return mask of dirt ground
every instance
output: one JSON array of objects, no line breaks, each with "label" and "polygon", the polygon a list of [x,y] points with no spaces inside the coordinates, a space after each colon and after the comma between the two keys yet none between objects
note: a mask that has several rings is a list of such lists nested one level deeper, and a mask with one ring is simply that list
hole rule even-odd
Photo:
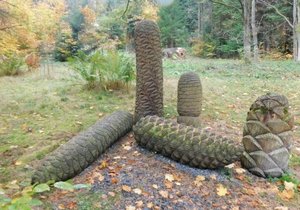
[{"label": "dirt ground", "polygon": [[255,176],[240,168],[239,162],[224,169],[212,170],[194,169],[145,150],[137,146],[131,132],[112,147],[92,165],[74,179],[74,183],[89,183],[93,187],[89,190],[84,190],[72,192],[57,190],[45,198],[55,209],[172,209],[274,209],[299,209],[300,199],[298,193],[292,200],[286,199],[280,193],[281,181],[274,182],[261,178]]}]

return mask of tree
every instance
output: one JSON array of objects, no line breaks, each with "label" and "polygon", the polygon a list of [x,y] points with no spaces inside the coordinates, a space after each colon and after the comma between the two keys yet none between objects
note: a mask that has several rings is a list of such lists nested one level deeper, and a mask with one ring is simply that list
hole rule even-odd
[{"label": "tree", "polygon": [[165,7],[161,7],[159,11],[159,19],[158,24],[160,28],[161,32],[161,39],[164,46],[169,47],[173,47],[182,46],[186,45],[187,41],[188,33],[186,26],[186,23],[185,14],[181,7],[179,3],[179,0],[175,0],[173,4],[170,5]]},{"label": "tree", "polygon": [[284,19],[284,20],[293,31],[293,56],[295,61],[300,62],[300,18],[300,5],[299,0],[293,0],[292,7],[293,10],[292,15],[293,13],[292,19],[294,20],[290,21],[289,18],[279,10],[278,7],[277,7],[265,0],[259,0],[259,2],[273,9],[280,17]]}]

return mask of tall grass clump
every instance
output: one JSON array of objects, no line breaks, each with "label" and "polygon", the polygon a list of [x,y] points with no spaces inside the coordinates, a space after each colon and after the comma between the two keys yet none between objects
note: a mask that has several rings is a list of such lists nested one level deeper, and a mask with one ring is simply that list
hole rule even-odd
[{"label": "tall grass clump", "polygon": [[133,60],[129,57],[116,51],[109,51],[105,53],[96,52],[92,54],[86,54],[80,50],[77,55],[73,57],[68,59],[69,64],[72,69],[79,74],[81,78],[85,81],[88,88],[91,89],[99,87],[105,90],[119,90],[124,88],[128,88],[130,83],[135,77],[135,73]]},{"label": "tall grass clump", "polygon": [[21,67],[24,63],[24,62],[23,58],[15,54],[14,55],[4,56],[0,56],[0,76],[12,76],[17,75],[21,73]]}]

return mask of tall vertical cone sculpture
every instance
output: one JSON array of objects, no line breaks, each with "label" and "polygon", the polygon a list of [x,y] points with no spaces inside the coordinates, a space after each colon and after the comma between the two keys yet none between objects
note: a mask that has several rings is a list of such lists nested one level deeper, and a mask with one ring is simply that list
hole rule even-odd
[{"label": "tall vertical cone sculpture", "polygon": [[136,89],[136,99],[134,120],[136,122],[141,118],[148,115],[152,115],[163,116],[163,80],[162,57],[162,53],[160,39],[160,32],[158,27],[156,23],[152,21],[148,20],[145,20],[138,22],[135,28],[135,37],[136,59],[137,78]]},{"label": "tall vertical cone sculpture", "polygon": [[269,93],[258,98],[252,105],[247,115],[247,120],[244,127],[243,138],[243,143],[245,150],[241,159],[242,165],[251,172],[256,175],[264,177],[281,177],[285,171],[286,172],[288,168],[289,152],[292,142],[292,128],[294,123],[293,116],[290,114],[288,101],[285,96],[273,93]]},{"label": "tall vertical cone sculpture", "polygon": [[202,87],[199,75],[193,72],[188,72],[181,75],[181,76],[178,83],[177,111],[179,115],[177,118],[177,122],[183,124],[190,125],[188,126],[200,127],[200,119],[199,117],[201,113],[202,101]]}]

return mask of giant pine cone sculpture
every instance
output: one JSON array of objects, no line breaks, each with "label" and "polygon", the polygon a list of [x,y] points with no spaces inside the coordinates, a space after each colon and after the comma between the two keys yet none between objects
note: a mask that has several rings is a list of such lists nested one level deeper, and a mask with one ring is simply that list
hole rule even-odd
[{"label": "giant pine cone sculpture", "polygon": [[138,121],[141,117],[149,115],[154,115],[163,116],[163,81],[162,58],[162,52],[160,42],[160,32],[158,27],[156,23],[152,21],[148,20],[143,20],[136,25],[135,32],[136,58],[137,79],[136,90],[135,120]]},{"label": "giant pine cone sculpture", "polygon": [[289,106],[287,98],[285,96],[276,94],[268,94],[258,98],[252,105],[247,115],[247,121],[244,127],[243,138],[243,143],[245,150],[241,159],[242,165],[255,175],[266,177],[268,176],[273,177],[280,177],[288,168],[289,152],[292,142],[292,137],[293,117],[289,112]]},{"label": "giant pine cone sculpture", "polygon": [[202,101],[202,89],[201,82],[199,77],[196,73],[192,72],[189,72],[182,75],[181,76],[178,83],[178,95],[177,110],[179,115],[177,118],[177,122],[196,127],[200,127],[200,119],[199,117],[201,113]]},{"label": "giant pine cone sculpture", "polygon": [[123,111],[116,111],[114,113],[100,121],[99,121],[87,130],[74,137],[66,143],[47,156],[36,169],[32,177],[32,183],[43,183],[50,180],[59,181],[63,181],[71,178],[77,175],[92,163],[111,145],[121,137],[131,130],[133,123],[133,117],[130,113]]},{"label": "giant pine cone sculpture", "polygon": [[133,128],[135,139],[139,145],[151,151],[159,153],[176,161],[198,168],[210,168],[212,169],[224,166],[240,159],[243,149],[241,146],[237,145],[237,143],[204,130],[181,124],[155,116],[146,116],[139,121]]}]

